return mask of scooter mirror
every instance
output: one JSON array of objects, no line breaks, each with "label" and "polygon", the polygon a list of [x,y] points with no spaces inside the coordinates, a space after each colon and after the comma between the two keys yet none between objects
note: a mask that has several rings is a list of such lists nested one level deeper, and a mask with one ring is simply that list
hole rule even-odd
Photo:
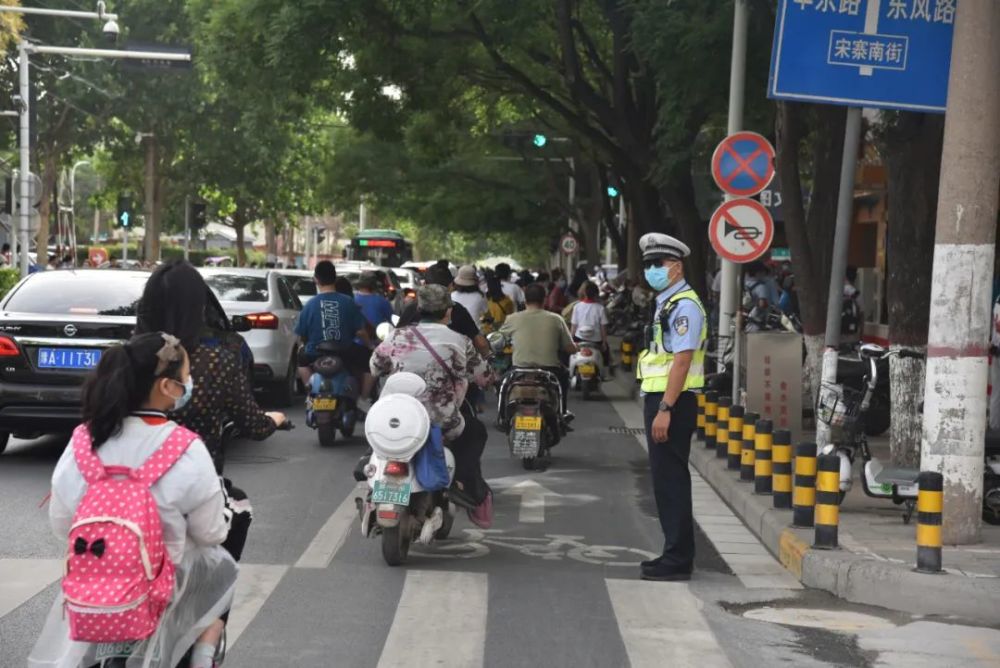
[{"label": "scooter mirror", "polygon": [[394,329],[394,326],[388,322],[382,322],[376,329],[376,336],[380,341],[384,341]]}]

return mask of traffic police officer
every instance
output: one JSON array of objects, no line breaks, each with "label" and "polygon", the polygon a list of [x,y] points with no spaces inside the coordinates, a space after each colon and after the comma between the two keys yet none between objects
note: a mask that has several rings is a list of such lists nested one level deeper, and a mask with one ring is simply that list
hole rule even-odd
[{"label": "traffic police officer", "polygon": [[657,559],[641,563],[641,578],[649,580],[689,580],[692,571],[695,552],[690,475],[688,466],[691,438],[696,426],[697,404],[695,395],[690,391],[704,386],[704,360],[707,335],[705,310],[698,296],[684,279],[682,260],[690,254],[690,249],[682,242],[666,234],[650,233],[640,239],[646,281],[657,293],[652,319],[646,330],[646,347],[639,355],[637,369],[644,401],[644,419],[654,494],[665,542],[662,555]]}]

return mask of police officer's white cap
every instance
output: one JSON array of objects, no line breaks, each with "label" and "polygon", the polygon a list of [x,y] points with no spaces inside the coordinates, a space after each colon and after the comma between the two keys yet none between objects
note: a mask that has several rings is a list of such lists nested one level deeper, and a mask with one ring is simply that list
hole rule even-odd
[{"label": "police officer's white cap", "polygon": [[662,233],[649,233],[642,236],[639,241],[639,245],[644,261],[648,260],[666,258],[682,259],[690,255],[690,248],[678,239]]}]

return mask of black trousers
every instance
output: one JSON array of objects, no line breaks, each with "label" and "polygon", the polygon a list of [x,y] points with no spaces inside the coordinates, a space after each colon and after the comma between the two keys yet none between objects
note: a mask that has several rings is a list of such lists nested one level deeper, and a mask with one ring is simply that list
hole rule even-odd
[{"label": "black trousers", "polygon": [[455,480],[461,483],[464,491],[477,503],[481,503],[486,497],[488,487],[483,477],[481,469],[481,459],[488,437],[487,428],[477,416],[467,400],[463,405],[461,411],[465,424],[462,434],[456,439],[447,445],[451,450],[455,458]]},{"label": "black trousers", "polygon": [[644,421],[654,493],[659,519],[664,536],[663,563],[680,571],[688,572],[692,569],[695,554],[691,483],[688,465],[692,435],[696,427],[697,403],[695,395],[690,392],[682,392],[672,411],[667,443],[655,443],[652,437],[652,423],[662,399],[662,393],[655,393],[644,396]]}]

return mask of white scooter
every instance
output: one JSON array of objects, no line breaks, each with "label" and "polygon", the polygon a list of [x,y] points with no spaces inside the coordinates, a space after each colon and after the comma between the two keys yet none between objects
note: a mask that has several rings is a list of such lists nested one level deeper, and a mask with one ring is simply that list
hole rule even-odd
[{"label": "white scooter", "polygon": [[571,388],[582,391],[583,400],[588,400],[593,392],[597,391],[604,376],[603,357],[599,343],[583,342],[577,343],[578,351],[570,357],[569,366],[570,372]]},{"label": "white scooter", "polygon": [[416,455],[435,435],[427,411],[417,398],[427,387],[417,374],[402,372],[390,376],[383,387],[379,400],[372,405],[365,420],[365,437],[374,452],[364,470],[368,488],[366,499],[356,498],[360,515],[362,535],[381,536],[383,558],[389,566],[404,564],[412,541],[427,545],[436,539],[447,539],[454,521],[447,491],[454,477],[455,461],[450,449],[444,448],[449,483],[441,489],[427,490],[418,481],[413,464]]}]

